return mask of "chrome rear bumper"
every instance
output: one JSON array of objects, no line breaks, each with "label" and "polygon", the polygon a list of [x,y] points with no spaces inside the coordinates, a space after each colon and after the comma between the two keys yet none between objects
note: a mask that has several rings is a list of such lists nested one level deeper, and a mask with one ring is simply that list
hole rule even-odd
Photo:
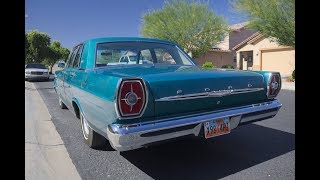
[{"label": "chrome rear bumper", "polygon": [[277,114],[282,105],[278,100],[273,100],[273,101],[239,107],[197,114],[186,116],[171,118],[148,122],[133,124],[122,125],[116,124],[109,125],[107,131],[107,136],[113,148],[119,151],[125,151],[139,148],[147,145],[151,143],[169,139],[192,134],[199,137],[204,122],[225,117],[230,117],[230,121],[231,129],[236,128],[239,124],[248,123],[273,117]]}]

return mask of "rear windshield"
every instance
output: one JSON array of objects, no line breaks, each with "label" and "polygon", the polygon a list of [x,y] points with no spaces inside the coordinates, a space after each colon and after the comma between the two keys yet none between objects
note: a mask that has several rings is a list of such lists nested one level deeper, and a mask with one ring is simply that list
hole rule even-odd
[{"label": "rear windshield", "polygon": [[27,69],[30,68],[45,69],[48,69],[44,66],[46,65],[40,64],[27,64],[25,68]]},{"label": "rear windshield", "polygon": [[184,54],[181,49],[176,46],[168,44],[147,42],[114,42],[110,43],[101,43],[97,45],[96,56],[96,67],[108,66],[117,65],[125,65],[148,64],[160,64],[183,65],[194,65],[187,55]]}]

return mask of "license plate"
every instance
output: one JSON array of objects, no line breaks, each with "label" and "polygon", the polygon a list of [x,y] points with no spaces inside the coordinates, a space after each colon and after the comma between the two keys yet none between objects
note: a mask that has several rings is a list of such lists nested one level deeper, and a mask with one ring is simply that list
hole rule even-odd
[{"label": "license plate", "polygon": [[221,119],[218,119],[209,121],[204,123],[204,128],[205,138],[209,138],[213,137],[230,133],[230,131],[231,131],[229,118],[225,118]]}]

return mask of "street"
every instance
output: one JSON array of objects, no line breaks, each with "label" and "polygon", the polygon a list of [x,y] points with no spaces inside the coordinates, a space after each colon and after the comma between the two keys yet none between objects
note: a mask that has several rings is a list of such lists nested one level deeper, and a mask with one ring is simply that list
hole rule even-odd
[{"label": "street", "polygon": [[[185,179],[285,179],[295,179],[295,91],[285,90],[281,90],[278,98],[283,105],[280,111],[274,118],[239,127],[233,130],[230,134],[213,138],[207,141],[196,139],[183,139],[156,146],[126,152],[108,151],[104,149],[97,150],[91,149],[84,143],[81,131],[80,122],[69,110],[63,110],[59,108],[58,98],[53,88],[53,81],[47,82],[32,82],[42,98],[51,116],[53,122],[77,171],[82,179]],[[30,99],[26,97],[26,102]],[[26,87],[25,92],[29,91]]]}]

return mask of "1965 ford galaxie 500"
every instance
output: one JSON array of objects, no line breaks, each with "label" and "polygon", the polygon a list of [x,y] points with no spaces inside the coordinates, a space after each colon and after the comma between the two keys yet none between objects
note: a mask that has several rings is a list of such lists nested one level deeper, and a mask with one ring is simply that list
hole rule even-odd
[{"label": "1965 ford galaxie 500", "polygon": [[[275,99],[281,88],[281,78],[279,72],[247,71],[235,70],[213,69],[208,70],[199,68],[191,58],[175,43],[161,40],[144,38],[101,38],[88,40],[74,47],[70,54],[64,69],[55,73],[54,87],[59,97],[60,108],[68,108],[81,122],[81,128],[85,143],[93,148],[106,144],[108,140],[112,147],[120,152],[148,146],[157,142],[182,136],[191,135],[209,138],[229,133],[235,128],[240,125],[274,117],[282,105],[279,101]],[[130,61],[124,61],[123,57],[130,57]]]}]

